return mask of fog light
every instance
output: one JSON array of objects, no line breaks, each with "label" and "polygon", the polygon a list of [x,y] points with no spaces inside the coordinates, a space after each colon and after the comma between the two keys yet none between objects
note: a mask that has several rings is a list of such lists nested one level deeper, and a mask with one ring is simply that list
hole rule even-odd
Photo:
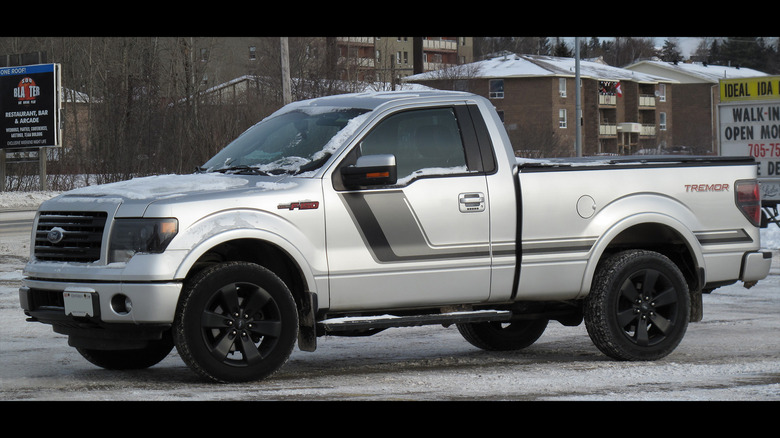
[{"label": "fog light", "polygon": [[121,294],[117,294],[112,297],[111,302],[111,307],[114,312],[120,315],[125,315],[130,313],[132,309],[132,303],[129,297],[125,295]]}]

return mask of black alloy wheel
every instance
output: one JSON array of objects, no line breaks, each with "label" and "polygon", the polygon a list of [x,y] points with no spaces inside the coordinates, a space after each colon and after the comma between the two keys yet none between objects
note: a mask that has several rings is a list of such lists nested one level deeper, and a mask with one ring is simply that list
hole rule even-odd
[{"label": "black alloy wheel", "polygon": [[289,291],[283,282],[270,271],[260,266],[248,263],[237,262],[221,264],[207,270],[196,276],[184,292],[174,324],[176,345],[183,360],[198,373],[216,381],[233,382],[257,380],[267,377],[283,365],[289,356],[295,343],[298,325],[296,306]]}]

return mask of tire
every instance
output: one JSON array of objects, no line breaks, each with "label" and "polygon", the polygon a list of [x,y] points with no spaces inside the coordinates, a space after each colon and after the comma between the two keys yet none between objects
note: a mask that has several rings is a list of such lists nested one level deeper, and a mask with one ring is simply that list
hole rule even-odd
[{"label": "tire", "polygon": [[283,282],[269,270],[256,264],[241,262],[228,262],[211,267],[196,275],[184,288],[174,321],[173,329],[174,342],[183,361],[194,371],[205,378],[218,382],[242,382],[259,380],[270,376],[286,362],[295,344],[298,330],[297,308],[289,290]]},{"label": "tire", "polygon": [[585,301],[584,318],[588,334],[598,349],[609,357],[619,360],[656,360],[667,356],[679,345],[687,329],[690,311],[690,298],[688,286],[679,268],[665,256],[651,251],[632,250],[616,254],[604,261],[597,271],[592,288]]},{"label": "tire", "polygon": [[539,339],[548,325],[548,320],[523,320],[510,323],[492,322],[457,324],[458,330],[467,341],[480,349],[494,351],[506,351],[523,349],[531,345]]},{"label": "tire", "polygon": [[93,364],[106,369],[115,370],[125,370],[144,369],[152,366],[163,360],[172,350],[174,346],[170,331],[166,331],[161,340],[151,341],[147,347],[139,349],[113,350],[101,350],[84,348],[78,347],[77,350],[84,358]]}]

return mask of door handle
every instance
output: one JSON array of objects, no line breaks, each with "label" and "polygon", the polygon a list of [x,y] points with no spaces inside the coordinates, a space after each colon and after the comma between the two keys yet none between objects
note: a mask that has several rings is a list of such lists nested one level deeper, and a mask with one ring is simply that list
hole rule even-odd
[{"label": "door handle", "polygon": [[483,193],[476,192],[474,193],[463,193],[459,194],[459,209],[461,213],[481,212],[485,210],[485,197]]}]

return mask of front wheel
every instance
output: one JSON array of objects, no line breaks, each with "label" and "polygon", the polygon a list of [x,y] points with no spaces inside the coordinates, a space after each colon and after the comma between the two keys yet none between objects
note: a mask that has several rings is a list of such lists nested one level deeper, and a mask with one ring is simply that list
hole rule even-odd
[{"label": "front wheel", "polygon": [[596,347],[610,357],[620,360],[656,360],[670,354],[680,343],[686,331],[690,312],[690,297],[687,284],[678,267],[666,257],[658,253],[637,250],[621,252],[607,259],[601,264],[594,280],[593,287],[585,301],[584,317],[587,330]]},{"label": "front wheel", "polygon": [[258,380],[268,377],[285,363],[292,351],[297,337],[298,325],[297,309],[289,289],[277,276],[267,269],[256,264],[240,262],[228,262],[211,267],[196,275],[184,288],[174,321],[174,339],[178,352],[186,364],[200,375],[217,382],[240,382]]}]

